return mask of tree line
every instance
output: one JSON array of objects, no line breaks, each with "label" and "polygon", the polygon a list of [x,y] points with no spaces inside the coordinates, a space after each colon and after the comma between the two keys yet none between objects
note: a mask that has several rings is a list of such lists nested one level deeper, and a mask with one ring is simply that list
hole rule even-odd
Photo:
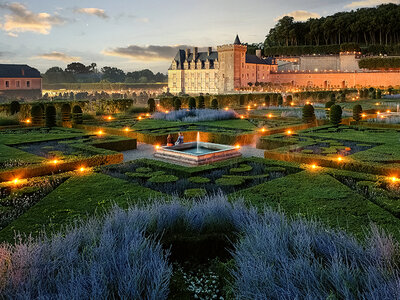
[{"label": "tree line", "polygon": [[265,48],[272,47],[307,46],[340,45],[344,43],[352,43],[365,46],[376,45],[395,45],[400,43],[400,5],[392,4],[385,4],[372,8],[362,8],[348,12],[339,12],[330,16],[318,18],[311,18],[304,22],[296,22],[293,17],[285,16],[278,21],[274,28],[271,29],[264,42]]},{"label": "tree line", "polygon": [[98,70],[96,62],[86,66],[79,62],[74,62],[67,65],[65,69],[57,66],[49,68],[43,75],[43,84],[66,83],[95,83],[99,82],[110,83],[144,83],[167,82],[167,75],[160,73],[153,73],[151,70],[147,69],[125,73],[123,70],[113,67],[106,66]]}]

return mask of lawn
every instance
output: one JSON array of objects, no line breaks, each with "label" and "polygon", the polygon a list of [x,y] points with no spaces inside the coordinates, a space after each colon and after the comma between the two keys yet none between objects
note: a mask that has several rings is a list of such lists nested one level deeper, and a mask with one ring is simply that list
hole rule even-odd
[{"label": "lawn", "polygon": [[247,202],[257,206],[261,210],[267,206],[275,208],[279,208],[290,215],[297,215],[320,219],[329,225],[337,228],[341,228],[358,236],[362,236],[365,229],[373,222],[381,226],[400,240],[400,220],[382,208],[373,203],[327,174],[323,174],[317,171],[313,171],[305,171],[267,182],[239,192],[230,196],[233,198],[241,195]]},{"label": "lawn", "polygon": [[149,197],[155,197],[162,194],[157,192],[126,181],[108,176],[103,174],[93,173],[85,175],[72,177],[62,184],[4,229],[0,233],[0,241],[12,241],[14,236],[14,232],[20,232],[28,234],[36,235],[44,228],[47,230],[58,230],[64,225],[81,218],[108,209],[114,204],[122,207],[126,207],[131,204],[148,201]]}]

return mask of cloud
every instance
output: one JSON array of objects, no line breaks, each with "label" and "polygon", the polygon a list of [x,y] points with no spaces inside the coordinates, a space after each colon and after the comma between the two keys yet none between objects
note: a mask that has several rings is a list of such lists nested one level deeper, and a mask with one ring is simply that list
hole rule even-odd
[{"label": "cloud", "polygon": [[83,14],[92,15],[96,16],[100,18],[107,19],[108,17],[108,16],[103,9],[97,8],[78,8],[74,10],[75,12]]},{"label": "cloud", "polygon": [[76,57],[70,56],[64,53],[58,52],[52,52],[50,53],[46,53],[35,56],[34,58],[41,59],[57,61],[70,62],[75,61],[79,61],[80,59],[80,57]]},{"label": "cloud", "polygon": [[137,61],[143,60],[148,61],[168,61],[173,59],[179,49],[192,48],[186,45],[164,46],[151,45],[147,46],[131,45],[127,47],[120,47],[106,50],[102,51],[102,54],[110,56],[123,57],[129,58],[130,60]]},{"label": "cloud", "polygon": [[12,36],[17,36],[17,33],[24,32],[32,32],[40,34],[49,34],[53,26],[62,24],[66,21],[59,16],[43,12],[37,14],[27,9],[27,7],[22,4],[15,2],[17,3],[12,3],[0,4],[0,9],[6,9],[11,13],[4,16],[5,22],[1,24],[0,28],[8,33]]},{"label": "cloud", "polygon": [[317,13],[310,12],[302,10],[297,10],[281,16],[275,19],[275,22],[285,16],[289,16],[294,18],[295,21],[306,21],[311,18],[320,18],[321,16]]},{"label": "cloud", "polygon": [[352,2],[349,4],[345,5],[345,8],[353,8],[366,7],[377,6],[382,4],[391,3],[400,4],[400,0],[377,0],[363,0],[359,1],[356,1]]}]

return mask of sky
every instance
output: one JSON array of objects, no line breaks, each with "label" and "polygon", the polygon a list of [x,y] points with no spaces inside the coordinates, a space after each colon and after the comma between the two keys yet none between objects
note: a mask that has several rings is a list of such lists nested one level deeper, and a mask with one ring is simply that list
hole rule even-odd
[{"label": "sky", "polygon": [[42,72],[53,66],[65,68],[68,63],[78,61],[87,65],[95,61],[99,69],[104,66],[114,66],[130,72],[147,68],[165,74],[178,48],[199,47],[206,47],[232,43],[238,33],[242,42],[253,43],[263,42],[266,35],[280,17],[290,15],[299,21],[314,17],[326,16],[339,11],[347,11],[361,7],[374,6],[384,3],[400,3],[400,0],[385,1],[381,0],[287,0],[283,1],[261,0],[246,1],[240,0],[204,0],[200,1],[162,0],[145,1],[141,0],[67,0],[28,0],[20,2],[8,2],[0,0],[0,63],[17,63],[28,64],[37,68]]}]

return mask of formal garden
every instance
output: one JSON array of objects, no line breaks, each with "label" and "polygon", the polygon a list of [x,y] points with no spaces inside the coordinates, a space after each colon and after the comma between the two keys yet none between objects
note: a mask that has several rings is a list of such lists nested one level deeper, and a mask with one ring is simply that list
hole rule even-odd
[{"label": "formal garden", "polygon": [[[87,100],[9,104],[1,106],[0,129],[0,294],[3,298],[27,299],[82,298],[179,299],[388,299],[399,298],[400,186],[400,124],[377,121],[394,116],[400,101],[381,90],[352,90],[333,93],[321,91],[282,95],[276,93],[216,96],[149,98],[147,106],[137,106],[126,98],[101,104]],[[194,149],[189,155],[200,156],[199,146],[223,145],[240,154],[232,158],[193,165],[155,155],[160,149],[178,151],[180,145],[164,146],[177,140],[180,132],[185,144],[194,143]]]}]

